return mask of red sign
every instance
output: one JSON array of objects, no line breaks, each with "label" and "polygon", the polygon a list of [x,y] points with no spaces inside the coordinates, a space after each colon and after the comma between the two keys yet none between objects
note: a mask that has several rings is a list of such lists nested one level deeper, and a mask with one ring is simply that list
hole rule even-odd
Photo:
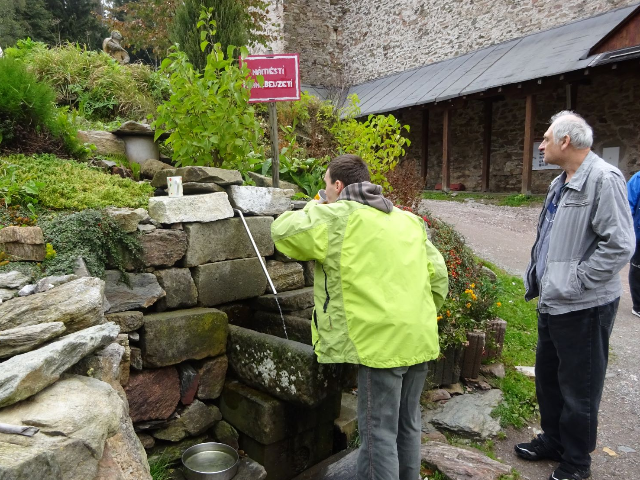
[{"label": "red sign", "polygon": [[251,71],[251,75],[254,79],[258,76],[264,77],[264,83],[261,87],[257,81],[255,81],[251,90],[250,103],[261,102],[292,101],[300,99],[300,87],[299,54],[275,54],[271,55],[251,55],[242,60]]}]

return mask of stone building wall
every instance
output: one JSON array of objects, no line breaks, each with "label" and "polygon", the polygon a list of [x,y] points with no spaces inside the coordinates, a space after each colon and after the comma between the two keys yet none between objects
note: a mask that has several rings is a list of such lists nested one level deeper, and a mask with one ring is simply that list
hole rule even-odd
[{"label": "stone building wall", "polygon": [[[590,85],[578,86],[577,112],[583,115],[594,130],[594,152],[601,156],[603,147],[620,147],[619,167],[627,178],[640,169],[640,130],[636,127],[640,122],[640,105],[637,100],[640,93],[640,80],[635,73],[618,73],[614,72],[594,76]],[[522,159],[524,139],[525,98],[519,97],[493,102],[492,150],[491,154],[490,191],[505,192],[520,192],[522,179]],[[481,171],[483,136],[483,105],[481,101],[470,101],[466,107],[453,110],[451,120],[451,183],[463,183],[468,191],[479,191],[481,187]],[[429,135],[428,166],[426,187],[431,189],[441,182],[442,152],[442,110],[434,109],[429,113]],[[558,87],[541,91],[536,98],[536,121],[534,141],[541,141],[553,114],[565,108],[566,96],[564,88]],[[409,124],[412,143],[407,152],[407,158],[414,159],[419,163],[422,153],[422,110],[414,109],[396,113],[404,124]],[[532,192],[544,193],[551,180],[558,174],[559,170],[534,170],[532,176]]]},{"label": "stone building wall", "polygon": [[342,21],[344,32],[344,74],[348,84],[356,84],[382,76],[454,57],[495,44],[592,16],[617,8],[635,4],[637,0],[489,0],[464,1],[438,0],[430,2],[418,0],[399,0],[384,2],[374,2],[370,0],[343,0],[347,12]]}]

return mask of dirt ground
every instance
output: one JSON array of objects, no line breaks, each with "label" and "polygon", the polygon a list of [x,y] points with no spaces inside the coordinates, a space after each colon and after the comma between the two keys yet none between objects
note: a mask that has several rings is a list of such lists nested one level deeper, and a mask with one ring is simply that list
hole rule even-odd
[{"label": "dirt ground", "polygon": [[[640,318],[631,315],[631,302],[627,280],[628,270],[626,267],[621,273],[624,290],[611,339],[609,367],[600,409],[597,449],[592,453],[592,480],[621,479],[640,479]],[[464,203],[424,200],[421,205],[437,217],[453,225],[466,239],[469,246],[479,255],[515,275],[521,275],[525,270],[535,238],[535,229],[540,211],[539,207],[533,208],[486,205],[473,201]],[[516,457],[513,451],[513,444],[531,439],[539,425],[534,424],[522,430],[507,429],[507,440],[496,441],[496,453],[499,458],[519,471],[522,479],[535,480],[546,480],[556,466],[551,462],[527,462]]]}]

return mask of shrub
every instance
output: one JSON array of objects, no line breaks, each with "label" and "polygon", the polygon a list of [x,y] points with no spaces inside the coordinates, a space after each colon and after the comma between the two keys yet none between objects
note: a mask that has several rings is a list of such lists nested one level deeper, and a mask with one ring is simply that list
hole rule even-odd
[{"label": "shrub", "polygon": [[46,129],[50,130],[55,128],[55,107],[54,103],[55,94],[52,88],[45,84],[39,82],[34,75],[28,72],[22,62],[9,58],[0,58],[0,143],[11,143],[15,136],[21,131],[28,131],[38,129]]},{"label": "shrub", "polygon": [[387,176],[390,186],[390,190],[386,195],[395,205],[407,207],[413,211],[416,211],[421,200],[421,196],[424,185],[424,181],[419,174],[416,167],[417,163],[407,158],[394,168]]},{"label": "shrub", "polygon": [[100,211],[88,209],[81,212],[58,216],[52,220],[41,224],[46,241],[50,244],[54,254],[46,259],[43,264],[48,274],[53,275],[57,274],[62,275],[72,273],[77,257],[82,257],[88,269],[92,276],[103,277],[106,265],[110,263],[114,265],[124,274],[126,259],[140,259],[142,248],[137,235],[125,233],[122,229],[111,217]]},{"label": "shrub", "polygon": [[[250,89],[245,86],[251,83],[248,66],[238,67],[232,55],[234,47],[229,45],[226,58],[219,43],[211,45],[212,51],[207,56],[206,67],[199,73],[188,61],[186,54],[173,46],[170,56],[162,62],[161,71],[170,75],[172,95],[168,101],[158,107],[157,117],[152,126],[156,128],[156,140],[162,133],[171,132],[165,142],[173,147],[173,159],[177,165],[212,165],[233,168],[253,152],[258,150],[261,127],[255,116],[254,108],[249,103]],[[204,52],[215,33],[215,23],[212,19],[212,10],[203,10],[197,27],[201,29],[201,48]],[[241,50],[243,56],[249,54],[244,46]]]},{"label": "shrub", "polygon": [[29,185],[33,180],[41,183],[37,196],[38,201],[41,206],[54,209],[75,210],[83,210],[89,208],[103,208],[108,206],[125,207],[148,207],[148,198],[153,195],[153,187],[145,183],[137,183],[129,179],[123,179],[118,176],[106,174],[99,170],[74,161],[64,160],[49,154],[31,156],[15,155],[8,157],[0,157],[0,169],[15,165],[15,183],[20,186]]},{"label": "shrub", "polygon": [[157,104],[169,95],[167,79],[143,64],[121,65],[103,51],[88,51],[72,43],[47,49],[44,44],[28,45],[18,43],[18,48],[10,55],[22,57],[27,67],[39,80],[46,82],[54,88],[57,103],[77,108],[81,114],[91,119],[106,120],[119,116],[141,120],[155,110]]}]

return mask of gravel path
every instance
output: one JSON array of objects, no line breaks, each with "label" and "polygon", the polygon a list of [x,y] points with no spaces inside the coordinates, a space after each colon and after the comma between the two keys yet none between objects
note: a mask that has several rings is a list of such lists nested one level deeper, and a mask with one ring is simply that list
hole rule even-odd
[{"label": "gravel path", "polygon": [[[629,271],[625,268],[621,273],[624,290],[611,338],[610,361],[600,411],[598,444],[593,455],[592,480],[623,479],[640,479],[640,319],[632,315],[627,276]],[[466,239],[469,246],[480,256],[498,265],[514,275],[522,275],[526,267],[535,237],[535,230],[540,208],[518,208],[487,205],[476,202],[456,203],[458,202],[424,200],[420,208],[428,210],[437,217],[453,225]],[[530,439],[539,425],[531,425],[528,429],[507,431],[507,440],[496,442],[496,453],[498,457],[518,470],[522,479],[537,480],[546,480],[555,466],[548,462],[528,462],[518,459],[513,452],[513,444]],[[605,453],[604,448],[610,449],[616,456]]]}]

